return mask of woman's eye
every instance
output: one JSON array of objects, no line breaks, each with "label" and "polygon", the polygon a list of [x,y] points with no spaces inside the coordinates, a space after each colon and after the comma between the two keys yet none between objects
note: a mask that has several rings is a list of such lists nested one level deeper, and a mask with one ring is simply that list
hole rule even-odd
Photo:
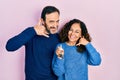
[{"label": "woman's eye", "polygon": [[76,33],[81,33],[78,31],[76,31]]}]

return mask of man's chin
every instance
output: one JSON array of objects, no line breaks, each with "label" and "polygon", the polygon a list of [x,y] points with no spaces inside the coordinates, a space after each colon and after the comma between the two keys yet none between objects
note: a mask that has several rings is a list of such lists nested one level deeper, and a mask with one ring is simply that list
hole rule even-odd
[{"label": "man's chin", "polygon": [[50,30],[50,33],[53,34],[57,33],[57,30]]}]

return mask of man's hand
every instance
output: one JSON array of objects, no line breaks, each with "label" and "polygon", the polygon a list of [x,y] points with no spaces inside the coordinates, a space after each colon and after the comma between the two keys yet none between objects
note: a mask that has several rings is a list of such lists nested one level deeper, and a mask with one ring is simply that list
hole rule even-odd
[{"label": "man's hand", "polygon": [[43,20],[40,20],[37,25],[34,26],[35,32],[36,30],[37,35],[48,37],[49,37],[48,35],[48,31],[47,33],[46,29],[44,25],[41,24],[43,24],[42,21]]}]

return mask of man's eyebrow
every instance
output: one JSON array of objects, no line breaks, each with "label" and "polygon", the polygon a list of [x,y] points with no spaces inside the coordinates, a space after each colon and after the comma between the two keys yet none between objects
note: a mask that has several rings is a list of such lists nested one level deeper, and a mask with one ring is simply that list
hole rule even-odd
[{"label": "man's eyebrow", "polygon": [[56,22],[54,20],[50,20],[49,22]]},{"label": "man's eyebrow", "polygon": [[58,23],[60,20],[57,20]]}]

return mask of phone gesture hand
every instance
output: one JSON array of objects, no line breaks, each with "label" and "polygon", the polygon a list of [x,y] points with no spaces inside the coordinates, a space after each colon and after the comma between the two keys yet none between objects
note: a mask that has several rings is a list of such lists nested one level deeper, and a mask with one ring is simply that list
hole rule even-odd
[{"label": "phone gesture hand", "polygon": [[76,44],[76,46],[85,45],[86,45],[90,42],[88,41],[83,37],[85,36],[81,37],[78,44]]},{"label": "phone gesture hand", "polygon": [[48,34],[49,34],[46,30],[45,26],[43,24],[41,19],[38,23],[38,24],[35,25],[34,28],[37,34],[38,35],[42,36],[49,37]]}]

